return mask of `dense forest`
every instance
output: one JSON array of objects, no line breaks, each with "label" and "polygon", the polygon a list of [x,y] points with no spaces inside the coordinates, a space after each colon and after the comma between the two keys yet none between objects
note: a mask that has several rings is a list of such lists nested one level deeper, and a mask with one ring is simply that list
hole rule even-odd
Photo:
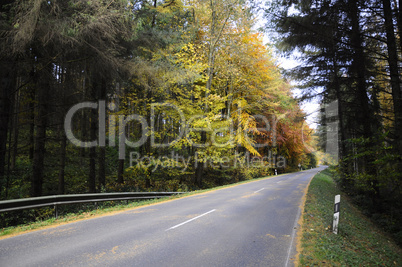
[{"label": "dense forest", "polygon": [[283,78],[271,48],[263,44],[263,35],[256,30],[258,7],[253,1],[237,0],[222,1],[212,0],[109,0],[105,1],[63,0],[2,0],[0,12],[0,173],[1,199],[11,199],[31,196],[92,192],[143,191],[184,191],[221,185],[271,174],[315,166],[316,158],[310,148],[314,132],[305,122],[305,114],[292,94],[290,84]]},{"label": "dense forest", "polygon": [[378,0],[373,1],[345,0],[337,0],[291,1],[272,1],[266,10],[266,14],[270,22],[267,28],[274,29],[277,33],[277,46],[286,54],[296,53],[302,63],[287,74],[297,80],[303,92],[303,99],[319,99],[324,107],[332,107],[332,115],[328,116],[328,112],[322,111],[319,130],[321,147],[327,147],[326,132],[335,131],[339,137],[328,142],[336,142],[339,149],[338,184],[360,204],[366,207],[366,211],[377,221],[384,224],[400,241],[402,236],[401,226],[402,218],[402,100],[401,95],[402,1]]}]

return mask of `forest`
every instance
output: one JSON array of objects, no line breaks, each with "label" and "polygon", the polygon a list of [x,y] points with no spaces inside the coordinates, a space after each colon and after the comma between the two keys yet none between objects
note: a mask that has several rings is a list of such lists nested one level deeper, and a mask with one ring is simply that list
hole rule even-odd
[{"label": "forest", "polygon": [[307,125],[305,113],[292,93],[292,86],[284,76],[275,56],[273,45],[264,44],[262,32],[257,30],[258,15],[262,7],[253,1],[237,0],[222,1],[212,0],[104,0],[94,1],[72,0],[2,0],[0,12],[0,170],[1,200],[60,194],[133,191],[185,191],[222,185],[263,176],[315,167],[317,159],[312,148],[317,140],[314,130]]},{"label": "forest", "polygon": [[266,10],[267,27],[276,32],[276,45],[286,55],[296,54],[301,64],[288,72],[287,75],[298,81],[298,85],[303,92],[303,100],[319,99],[323,107],[332,107],[331,117],[324,110],[320,116],[320,125],[317,131],[322,149],[328,147],[326,131],[336,132],[339,138],[330,140],[338,142],[339,163],[337,167],[337,181],[339,186],[361,206],[370,217],[392,233],[399,243],[402,237],[402,122],[401,73],[402,29],[402,1],[380,0],[367,1],[353,0],[290,1],[271,1]]}]

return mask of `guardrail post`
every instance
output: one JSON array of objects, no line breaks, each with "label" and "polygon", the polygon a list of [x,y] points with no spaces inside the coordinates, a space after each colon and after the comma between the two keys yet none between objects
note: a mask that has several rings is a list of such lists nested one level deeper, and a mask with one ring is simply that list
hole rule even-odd
[{"label": "guardrail post", "polygon": [[58,217],[58,213],[57,204],[54,205],[54,209],[55,219],[59,218]]},{"label": "guardrail post", "polygon": [[334,210],[333,221],[333,227],[332,229],[334,234],[337,234],[338,232],[339,217],[340,213],[340,195],[336,195],[335,198]]}]

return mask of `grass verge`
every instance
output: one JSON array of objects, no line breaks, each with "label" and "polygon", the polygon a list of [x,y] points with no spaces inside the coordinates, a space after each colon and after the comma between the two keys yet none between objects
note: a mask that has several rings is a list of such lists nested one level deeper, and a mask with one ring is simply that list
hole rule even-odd
[{"label": "grass verge", "polygon": [[[310,184],[307,195],[303,215],[303,219],[301,239],[301,249],[299,257],[299,266],[402,266],[402,249],[395,244],[389,236],[383,232],[377,227],[355,207],[352,203],[336,186],[332,178],[331,172],[327,169],[314,177]],[[334,203],[334,198],[336,194],[341,194],[340,217],[338,235],[332,234],[332,222]]]}]

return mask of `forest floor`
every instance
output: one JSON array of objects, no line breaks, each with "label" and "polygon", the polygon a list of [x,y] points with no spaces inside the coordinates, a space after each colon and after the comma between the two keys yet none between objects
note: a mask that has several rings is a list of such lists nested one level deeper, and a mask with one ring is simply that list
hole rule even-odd
[{"label": "forest floor", "polygon": [[[299,266],[402,266],[402,248],[395,244],[391,237],[379,228],[368,218],[359,209],[347,196],[340,191],[333,179],[330,170],[327,169],[314,177],[310,184],[307,195],[302,217],[302,226],[299,235],[301,240],[299,248]],[[334,197],[339,194],[341,195],[340,212],[340,218],[338,230],[338,234],[332,233],[332,224],[334,208]]]}]

